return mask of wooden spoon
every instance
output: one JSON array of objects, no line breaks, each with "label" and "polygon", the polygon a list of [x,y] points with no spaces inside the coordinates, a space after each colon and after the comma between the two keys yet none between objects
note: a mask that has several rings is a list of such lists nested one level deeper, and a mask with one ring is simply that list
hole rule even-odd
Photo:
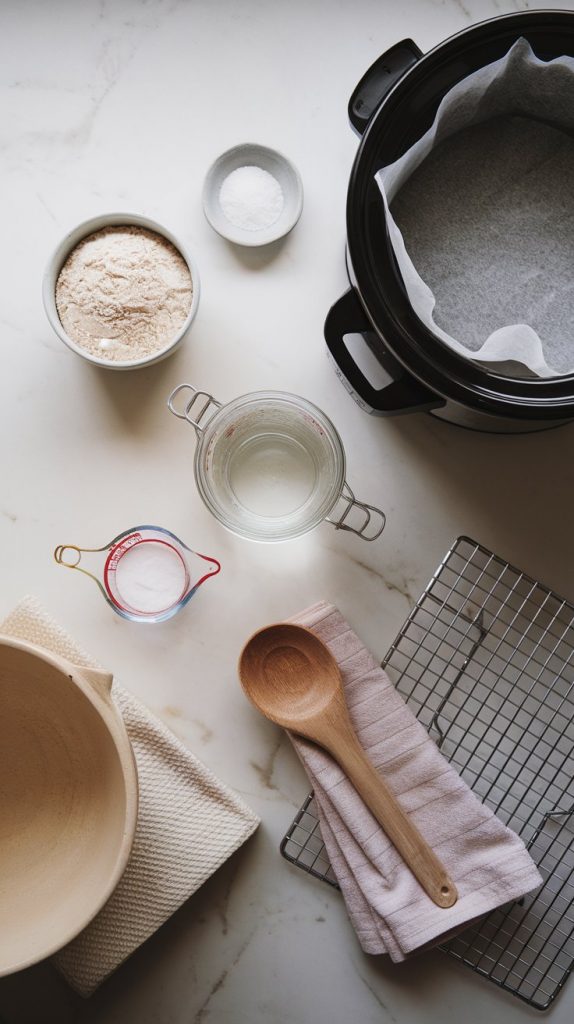
[{"label": "wooden spoon", "polygon": [[320,745],[335,758],[412,872],[433,902],[444,909],[452,906],[458,898],[457,890],[434,852],[411,821],[386,783],[368,759],[356,736],[348,714],[338,665],[325,645],[309,630],[294,624],[278,624],[263,629],[254,634],[244,647],[239,662],[239,674],[242,686],[249,699],[268,719]]}]

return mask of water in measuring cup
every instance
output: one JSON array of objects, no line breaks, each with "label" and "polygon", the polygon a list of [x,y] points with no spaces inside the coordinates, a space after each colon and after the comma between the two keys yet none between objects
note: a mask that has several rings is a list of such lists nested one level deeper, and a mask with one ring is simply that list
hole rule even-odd
[{"label": "water in measuring cup", "polygon": [[316,482],[316,469],[314,461],[308,450],[294,437],[275,432],[264,432],[248,438],[233,452],[229,468],[229,481],[239,503],[255,515],[265,517],[278,517],[292,514],[306,502],[312,493]]}]

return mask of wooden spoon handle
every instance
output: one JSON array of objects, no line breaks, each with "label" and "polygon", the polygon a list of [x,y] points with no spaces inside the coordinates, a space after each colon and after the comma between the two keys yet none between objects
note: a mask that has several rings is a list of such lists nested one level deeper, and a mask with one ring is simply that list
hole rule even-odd
[{"label": "wooden spoon handle", "polygon": [[328,747],[329,751],[338,762],[405,862],[433,902],[441,908],[451,907],[459,899],[456,888],[440,861],[416,827],[411,821],[386,783],[371,763],[353,733],[338,736],[339,742]]}]

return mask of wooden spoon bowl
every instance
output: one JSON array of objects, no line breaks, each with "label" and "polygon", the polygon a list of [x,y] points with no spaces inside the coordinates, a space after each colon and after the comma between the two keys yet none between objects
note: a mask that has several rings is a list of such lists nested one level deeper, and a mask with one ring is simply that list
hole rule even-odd
[{"label": "wooden spoon bowl", "polygon": [[451,907],[458,898],[456,888],[437,857],[405,812],[385,781],[368,759],[356,736],[348,714],[339,667],[328,649],[316,635],[299,625],[282,623],[259,630],[246,644],[239,660],[239,676],[245,693],[258,710],[273,722],[319,744],[335,758],[427,894],[439,907]]},{"label": "wooden spoon bowl", "polygon": [[[323,714],[337,697],[340,689],[338,668],[327,648],[310,631],[298,626],[285,623],[266,628],[256,633],[246,645],[241,655],[239,672],[242,685],[249,699],[267,718],[285,727],[304,734],[305,724],[309,718]],[[309,685],[309,679],[316,680],[316,685]]]}]

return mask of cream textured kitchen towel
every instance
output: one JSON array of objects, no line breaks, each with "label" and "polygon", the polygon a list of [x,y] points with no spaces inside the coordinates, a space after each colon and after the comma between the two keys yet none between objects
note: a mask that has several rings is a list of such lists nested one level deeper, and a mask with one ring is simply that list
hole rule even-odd
[{"label": "cream textured kitchen towel", "polygon": [[521,840],[478,800],[446,759],[337,609],[321,602],[292,620],[310,628],[328,646],[340,666],[350,716],[362,746],[446,868],[458,889],[458,901],[449,909],[438,908],[424,892],[338,765],[325,751],[307,740],[291,737],[312,784],[319,813],[322,836],[362,948],[372,954],[387,953],[397,962],[424,946],[435,944],[477,917],[538,887],[543,881]]},{"label": "cream textured kitchen towel", "polygon": [[[89,996],[105,978],[170,917],[257,828],[259,819],[235,794],[224,785],[156,718],[128,692],[114,682],[111,693],[122,714],[136,759],[139,782],[139,809],[134,845],[126,870],[115,891],[102,910],[83,932],[51,959],[71,986],[84,996]],[[79,665],[96,667],[96,662],[76,646],[68,634],[49,617],[33,598],[25,598],[0,626],[1,633],[37,644]]]}]

